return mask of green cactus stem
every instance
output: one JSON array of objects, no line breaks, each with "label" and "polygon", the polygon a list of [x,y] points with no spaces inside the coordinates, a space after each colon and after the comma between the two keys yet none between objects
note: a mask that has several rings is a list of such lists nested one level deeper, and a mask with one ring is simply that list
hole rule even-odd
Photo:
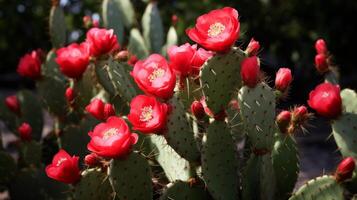
[{"label": "green cactus stem", "polygon": [[162,21],[160,15],[160,13],[157,6],[157,2],[153,1],[147,5],[147,6],[143,15],[142,20],[142,25],[144,38],[146,46],[147,46],[151,53],[160,53],[162,47],[164,43],[164,31]]},{"label": "green cactus stem", "polygon": [[142,36],[140,32],[137,28],[132,28],[130,32],[129,42],[128,47],[129,52],[138,57],[136,58],[143,59],[149,56],[149,51]]},{"label": "green cactus stem", "polygon": [[66,26],[65,17],[63,11],[61,7],[57,5],[53,5],[51,9],[49,19],[49,27],[52,45],[56,48],[59,48],[65,45],[66,41]]},{"label": "green cactus stem", "polygon": [[124,39],[124,28],[123,15],[120,8],[119,4],[120,0],[104,0],[102,4],[102,14],[104,25],[105,27],[109,29],[113,29],[115,34],[117,37],[119,43],[122,44]]}]

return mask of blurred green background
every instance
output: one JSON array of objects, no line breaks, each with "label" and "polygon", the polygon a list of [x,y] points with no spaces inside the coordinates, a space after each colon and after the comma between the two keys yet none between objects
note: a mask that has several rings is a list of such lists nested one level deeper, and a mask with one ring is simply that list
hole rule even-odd
[{"label": "blurred green background", "polygon": [[[159,0],[159,6],[166,29],[170,25],[171,15],[175,14],[180,18],[177,27],[181,43],[189,41],[184,32],[187,27],[193,26],[196,18],[207,11],[225,6],[230,6],[235,8],[239,11],[241,24],[241,35],[238,44],[245,48],[251,37],[253,37],[260,42],[263,48],[260,56],[263,62],[263,69],[271,76],[270,80],[274,80],[274,75],[279,67],[288,67],[292,69],[294,74],[294,83],[292,89],[292,103],[299,103],[305,100],[309,90],[322,80],[322,76],[316,73],[313,62],[315,54],[314,41],[320,37],[324,38],[327,42],[329,49],[334,56],[334,62],[340,66],[342,87],[348,87],[357,89],[357,69],[355,65],[356,41],[354,37],[357,35],[357,25],[356,21],[357,5],[357,0],[328,0],[322,1],[312,0],[186,0]],[[30,50],[40,48],[47,50],[51,48],[49,41],[47,21],[51,2],[47,0],[0,0],[0,88],[32,87],[32,82],[21,78],[16,75],[16,69],[19,58]],[[82,40],[85,33],[82,23],[82,16],[91,15],[96,18],[100,17],[101,0],[61,0],[60,2],[66,13],[67,23],[69,30],[69,42]],[[139,20],[147,2],[141,0],[132,0]]]}]

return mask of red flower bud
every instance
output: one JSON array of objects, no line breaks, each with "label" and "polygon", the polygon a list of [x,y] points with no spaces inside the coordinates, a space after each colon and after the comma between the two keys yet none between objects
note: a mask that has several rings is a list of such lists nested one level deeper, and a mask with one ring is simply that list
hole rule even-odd
[{"label": "red flower bud", "polygon": [[124,51],[120,51],[115,55],[115,59],[119,61],[128,61],[129,56],[129,52],[126,50],[122,50]]},{"label": "red flower bud", "polygon": [[176,26],[177,23],[179,19],[177,15],[172,15],[171,20],[171,22],[172,26]]},{"label": "red flower bud", "polygon": [[32,138],[32,129],[30,125],[27,123],[25,122],[21,124],[22,125],[18,127],[18,132],[20,136],[21,140],[26,141],[30,141]]},{"label": "red flower bud", "polygon": [[258,41],[254,40],[254,38],[252,38],[246,49],[246,53],[251,57],[252,56],[256,56],[260,48],[260,45]]},{"label": "red flower bud", "polygon": [[33,79],[37,79],[41,77],[41,58],[40,51],[35,51],[35,50],[30,53],[25,55],[20,59],[17,70],[18,74],[24,77],[27,77]]},{"label": "red flower bud", "polygon": [[90,52],[92,56],[97,57],[98,57],[105,54],[112,53],[112,52],[117,50],[120,48],[119,44],[117,40],[117,36],[114,34],[114,30],[112,29],[109,30],[96,28],[91,28],[87,33],[86,37],[86,41],[90,46]]},{"label": "red flower bud", "polygon": [[115,116],[115,110],[112,104],[106,103],[104,106],[103,112],[104,118],[105,119],[109,118],[111,116]]},{"label": "red flower bud", "polygon": [[315,66],[318,72],[323,73],[329,70],[329,66],[328,65],[326,56],[323,54],[317,54],[315,57]]},{"label": "red flower bud", "polygon": [[71,87],[68,87],[65,92],[65,95],[67,102],[71,103],[71,101],[72,103],[75,97],[74,92],[74,91]]},{"label": "red flower bud", "polygon": [[128,61],[128,64],[132,66],[134,66],[138,60],[138,58],[134,55],[130,55],[130,57]]},{"label": "red flower bud", "polygon": [[93,27],[99,27],[100,23],[99,24],[99,20],[95,19],[93,19]]},{"label": "red flower bud", "polygon": [[88,134],[91,138],[91,139],[87,146],[88,150],[102,157],[107,158],[121,158],[127,155],[131,151],[131,147],[136,143],[138,139],[138,135],[130,132],[130,129],[124,119],[114,116],[108,118],[106,122],[101,123],[96,126],[93,131],[89,132]]},{"label": "red flower bud", "polygon": [[340,89],[338,85],[334,85],[330,83],[323,83],[319,85],[311,92],[310,91],[308,103],[310,107],[314,109],[319,115],[330,118],[336,118],[341,115],[342,109],[342,100],[340,94]]},{"label": "red flower bud", "polygon": [[195,27],[187,29],[186,33],[190,38],[192,40],[196,42],[208,50],[224,52],[230,49],[230,48],[235,42],[239,38],[240,23],[238,17],[238,12],[234,8],[226,7],[225,8],[214,10],[197,18]]},{"label": "red flower bud", "polygon": [[80,78],[85,71],[89,63],[89,47],[88,43],[84,43],[78,44],[74,43],[66,47],[61,48],[56,51],[57,55],[56,61],[59,66],[62,73],[67,76],[71,78],[76,78],[76,79]]},{"label": "red flower bud", "polygon": [[218,121],[224,121],[225,117],[226,119],[227,114],[225,110],[224,109],[217,113],[213,113],[209,107],[208,108],[207,104],[205,100],[205,97],[202,97],[200,101],[200,102],[202,105],[206,114],[210,117],[211,117]]},{"label": "red flower bud", "polygon": [[20,104],[16,95],[14,95],[6,97],[5,102],[6,105],[8,109],[15,113],[15,114],[19,115],[20,113]]},{"label": "red flower bud", "polygon": [[53,179],[64,183],[71,184],[78,182],[80,178],[80,169],[79,171],[78,163],[79,157],[75,156],[71,157],[65,150],[61,149],[54,157],[51,164],[48,165],[45,170],[48,177],[52,178]]},{"label": "red flower bud", "polygon": [[306,107],[304,106],[300,106],[295,108],[294,109],[292,112],[292,120],[294,124],[303,124],[306,120],[308,117],[308,111]]},{"label": "red flower bud", "polygon": [[283,92],[284,91],[288,88],[292,80],[292,77],[291,70],[287,68],[280,68],[277,73],[276,75],[275,84],[276,89],[277,89]]},{"label": "red flower bud", "polygon": [[241,76],[243,81],[245,85],[252,88],[256,86],[256,85],[259,81],[260,67],[258,58],[255,56],[251,57],[250,57],[243,60],[241,64]]},{"label": "red flower bud", "polygon": [[93,167],[97,166],[100,162],[100,158],[94,153],[89,153],[91,154],[86,155],[84,159],[84,163],[88,166]]},{"label": "red flower bud", "polygon": [[324,40],[322,39],[318,39],[315,44],[315,48],[317,52],[317,54],[325,54],[326,56],[328,49],[327,51],[327,46]]},{"label": "red flower bud", "polygon": [[167,104],[157,101],[155,97],[151,97],[144,95],[139,95],[132,99],[130,106],[130,112],[128,118],[132,125],[134,130],[138,130],[144,133],[161,133],[165,129],[168,110],[169,109]]},{"label": "red flower bud", "polygon": [[197,119],[201,119],[206,115],[204,109],[203,104],[202,106],[201,102],[197,101],[193,101],[191,105],[191,112]]},{"label": "red flower bud", "polygon": [[85,107],[86,111],[92,115],[94,117],[99,120],[105,120],[104,113],[104,104],[102,100],[98,99],[93,99],[90,104]]},{"label": "red flower bud", "polygon": [[343,181],[351,178],[353,174],[353,172],[355,168],[355,162],[353,158],[352,157],[348,157],[341,161],[337,168],[335,173],[335,177],[338,183]]},{"label": "red flower bud", "polygon": [[291,117],[291,113],[289,111],[283,110],[285,111],[280,112],[276,119],[277,124],[279,128],[282,133],[287,133],[287,130],[290,123]]}]

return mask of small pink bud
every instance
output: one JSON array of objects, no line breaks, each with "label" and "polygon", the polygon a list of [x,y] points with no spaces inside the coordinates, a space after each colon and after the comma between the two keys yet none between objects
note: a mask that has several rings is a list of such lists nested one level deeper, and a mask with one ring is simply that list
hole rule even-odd
[{"label": "small pink bud", "polygon": [[20,115],[20,104],[16,95],[14,95],[6,97],[5,102],[6,105],[8,109],[15,113],[15,114]]},{"label": "small pink bud", "polygon": [[295,123],[299,124],[302,124],[308,117],[308,111],[306,107],[304,106],[300,106],[295,108],[294,109],[292,112],[292,120],[295,125]]},{"label": "small pink bud", "polygon": [[244,83],[246,85],[249,87],[254,88],[259,81],[260,68],[259,63],[258,57],[254,56],[252,57],[250,57],[243,60],[241,64],[241,76]]},{"label": "small pink bud", "polygon": [[277,73],[276,75],[275,84],[276,89],[283,92],[284,91],[288,88],[292,80],[292,77],[291,70],[287,68],[280,68]]},{"label": "small pink bud", "polygon": [[115,110],[113,106],[114,105],[112,105],[108,103],[107,102],[104,106],[104,108],[103,112],[104,118],[105,120],[111,116],[115,116]]},{"label": "small pink bud", "polygon": [[175,26],[176,26],[177,23],[179,19],[177,15],[172,15],[171,20],[172,25]]},{"label": "small pink bud", "polygon": [[30,141],[32,138],[32,129],[30,125],[27,123],[25,122],[21,124],[18,128],[18,132],[20,136],[21,140],[26,141]]},{"label": "small pink bud", "polygon": [[283,133],[287,133],[287,130],[290,123],[291,117],[291,113],[289,111],[283,110],[285,111],[280,112],[276,119],[276,121],[281,132]]},{"label": "small pink bud", "polygon": [[196,100],[192,102],[191,107],[191,113],[198,119],[202,119],[205,115],[204,107],[203,107],[202,103]]},{"label": "small pink bud", "polygon": [[318,39],[315,44],[315,48],[317,52],[317,54],[327,54],[327,46],[324,40],[322,39]]},{"label": "small pink bud", "polygon": [[98,99],[93,99],[90,104],[86,106],[86,111],[92,115],[94,117],[99,120],[104,120],[104,104],[102,100]]},{"label": "small pink bud", "polygon": [[98,156],[94,153],[89,153],[91,154],[86,155],[84,159],[84,161],[87,166],[94,167],[98,165],[100,160]]},{"label": "small pink bud", "polygon": [[246,54],[247,52],[248,56],[256,56],[260,48],[260,45],[258,41],[254,40],[254,38],[252,38],[246,49]]},{"label": "small pink bud", "polygon": [[67,102],[71,103],[71,101],[72,103],[75,97],[74,92],[74,91],[71,87],[68,87],[65,92],[65,95]]},{"label": "small pink bud", "polygon": [[318,72],[323,73],[329,70],[329,69],[326,56],[323,54],[317,54],[315,57],[315,66]]},{"label": "small pink bud", "polygon": [[123,51],[119,51],[115,56],[115,60],[122,61],[128,61],[129,56],[129,52],[126,50],[121,50]]},{"label": "small pink bud", "polygon": [[337,182],[341,182],[343,181],[351,178],[353,174],[353,172],[355,168],[355,162],[353,158],[352,157],[348,157],[341,161],[337,168],[335,173],[335,177]]}]

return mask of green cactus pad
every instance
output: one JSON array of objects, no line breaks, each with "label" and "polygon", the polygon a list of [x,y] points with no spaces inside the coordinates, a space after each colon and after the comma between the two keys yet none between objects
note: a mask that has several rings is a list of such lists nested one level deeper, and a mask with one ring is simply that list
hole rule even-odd
[{"label": "green cactus pad", "polygon": [[170,26],[169,30],[168,31],[166,39],[166,43],[162,48],[161,54],[163,55],[167,55],[167,52],[168,48],[169,48],[174,45],[177,45],[178,41],[178,36],[176,30],[174,26]]},{"label": "green cactus pad", "polygon": [[137,58],[142,59],[146,58],[149,54],[149,51],[142,36],[140,32],[137,28],[132,28],[130,32],[129,42],[128,47],[129,52],[137,56]]},{"label": "green cactus pad", "polygon": [[93,81],[93,77],[95,72],[93,66],[89,65],[87,69],[79,80],[75,80],[74,86],[73,88],[76,95],[75,98],[75,102],[76,110],[80,111],[84,111],[86,106],[88,105],[95,94],[97,94],[95,90],[95,82]]},{"label": "green cactus pad", "polygon": [[229,102],[232,98],[236,89],[240,87],[241,82],[240,73],[240,65],[241,61],[245,58],[244,52],[238,48],[234,48],[229,52],[225,54],[217,54],[213,57],[206,61],[201,72],[201,86],[207,102],[208,107],[215,113],[217,113],[227,106]]},{"label": "green cactus pad", "polygon": [[357,157],[357,122],[357,114],[350,113],[346,113],[342,115],[337,119],[338,120],[333,121],[332,125],[333,135],[335,139],[336,143],[340,150],[340,151],[344,157],[352,156],[353,157]]},{"label": "green cactus pad", "polygon": [[147,6],[144,13],[142,18],[142,22],[143,34],[146,46],[147,46],[151,53],[161,53],[161,49],[163,45],[164,41],[164,31],[162,21],[160,15],[160,13],[157,6],[157,2],[153,1],[147,5]]},{"label": "green cactus pad", "polygon": [[82,172],[82,176],[79,183],[75,185],[74,192],[74,199],[79,200],[109,200],[113,199],[114,194],[106,174],[99,169],[95,168],[93,169],[89,169],[85,170]]},{"label": "green cactus pad", "polygon": [[62,8],[58,6],[53,6],[51,9],[49,19],[49,27],[52,45],[56,48],[59,48],[66,44],[66,23],[64,14]]},{"label": "green cactus pad", "polygon": [[342,104],[344,108],[344,112],[349,113],[353,113],[357,114],[357,96],[356,92],[350,89],[345,89],[341,91]]},{"label": "green cactus pad", "polygon": [[32,128],[32,137],[33,139],[38,141],[41,139],[43,126],[43,118],[42,107],[37,97],[31,92],[27,90],[21,90],[17,95],[18,99],[20,103],[21,110],[21,114],[20,123],[25,122],[29,124]]},{"label": "green cactus pad", "polygon": [[184,108],[182,104],[176,95],[171,98],[168,103],[171,106],[171,110],[167,120],[167,131],[164,135],[169,145],[181,156],[189,161],[193,161],[194,162],[199,160],[200,154],[197,148],[196,142],[194,138],[194,134],[190,125]]},{"label": "green cactus pad", "polygon": [[271,154],[259,155],[252,154],[247,162],[245,169],[242,176],[243,180],[243,200],[274,200],[275,188],[276,182],[274,175],[274,171],[272,163]]},{"label": "green cactus pad", "polygon": [[146,159],[140,155],[134,152],[133,152],[125,158],[121,159],[113,159],[110,164],[109,171],[109,179],[112,186],[116,194],[116,198],[119,200],[152,200],[153,198],[152,186],[151,177],[151,172],[150,167]]},{"label": "green cactus pad", "polygon": [[0,151],[0,185],[6,184],[10,182],[15,175],[17,166],[13,158],[8,154],[2,151]]},{"label": "green cactus pad", "polygon": [[123,21],[125,26],[129,29],[135,25],[137,23],[135,19],[135,14],[134,7],[130,0],[115,0],[118,5],[118,7],[120,11],[121,17]]},{"label": "green cactus pad", "polygon": [[165,174],[169,181],[173,182],[177,180],[187,181],[191,178],[191,174],[190,165],[188,161],[183,158],[173,149],[168,145],[166,140],[163,136],[159,135],[150,135],[149,138],[151,142],[152,148],[153,149],[151,154],[155,157],[157,161],[163,169],[165,173]]},{"label": "green cactus pad", "polygon": [[103,18],[104,26],[109,29],[113,29],[115,34],[117,37],[119,43],[122,44],[124,39],[124,25],[122,13],[118,2],[122,1],[120,0],[104,0],[102,4],[102,16]]},{"label": "green cactus pad", "polygon": [[9,130],[13,132],[16,132],[17,126],[16,120],[16,116],[13,112],[9,110],[5,104],[5,98],[1,98],[0,107],[0,118],[3,123],[4,121],[4,123]]},{"label": "green cactus pad", "polygon": [[132,77],[129,73],[127,69],[126,63],[118,63],[111,58],[106,62],[101,64],[101,66],[96,65],[96,73],[99,81],[104,88],[113,96],[120,95],[125,101],[129,103],[131,99],[138,95],[140,91],[137,87]]},{"label": "green cactus pad", "polygon": [[298,189],[298,191],[293,194],[289,199],[290,200],[328,200],[344,200],[343,194],[343,190],[342,186],[335,181],[334,177],[324,175],[326,176],[318,177],[309,181]]},{"label": "green cactus pad", "polygon": [[204,186],[192,186],[187,182],[180,181],[176,181],[176,182],[168,184],[166,190],[164,190],[163,194],[160,198],[160,200],[206,200],[211,198],[205,189]]},{"label": "green cactus pad", "polygon": [[53,77],[51,78],[62,80],[64,83],[66,79],[65,77],[61,72],[58,65],[55,60],[56,56],[55,50],[50,50],[52,51],[49,51],[46,57],[46,60],[44,64],[42,64],[42,74],[46,77]]},{"label": "green cactus pad", "polygon": [[295,140],[292,137],[283,135],[280,132],[275,135],[275,141],[274,148],[272,152],[272,158],[275,175],[276,185],[276,199],[287,199],[290,195],[293,190],[298,177],[299,169],[299,162],[297,149]]},{"label": "green cactus pad", "polygon": [[65,149],[70,155],[74,155],[78,156],[82,158],[89,153],[87,149],[87,145],[90,139],[88,135],[88,132],[82,132],[80,128],[81,127],[71,126],[67,126],[63,131],[60,136],[61,144],[62,149]]},{"label": "green cactus pad", "polygon": [[243,86],[238,93],[239,107],[241,111],[241,115],[245,126],[245,131],[248,135],[251,141],[254,148],[260,149],[264,148],[270,150],[273,146],[274,141],[275,125],[275,96],[273,91],[267,84],[263,83],[259,83],[255,88],[250,88],[246,86]]},{"label": "green cactus pad", "polygon": [[42,151],[42,147],[40,143],[33,141],[29,141],[31,142],[23,142],[21,145],[21,157],[23,162],[28,166],[39,166],[41,165]]},{"label": "green cactus pad", "polygon": [[237,166],[237,162],[235,148],[234,143],[229,130],[226,123],[221,121],[214,121],[208,128],[206,133],[203,138],[202,161],[202,172],[204,180],[211,195],[216,199],[222,199],[227,200],[232,199],[237,199],[239,191]]}]

